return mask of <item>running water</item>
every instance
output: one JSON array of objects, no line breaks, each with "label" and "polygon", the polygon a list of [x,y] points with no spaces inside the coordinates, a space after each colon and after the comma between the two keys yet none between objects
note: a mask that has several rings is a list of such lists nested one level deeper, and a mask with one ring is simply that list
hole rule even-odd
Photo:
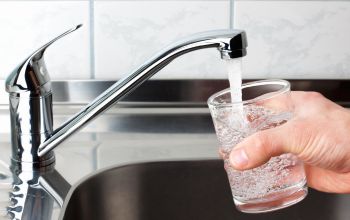
[{"label": "running water", "polygon": [[242,100],[242,58],[238,58],[234,59],[230,59],[225,62],[227,62],[227,66],[228,76],[230,86],[231,94],[231,101],[232,103],[237,102],[241,102]]},{"label": "running water", "polygon": [[[261,166],[248,170],[242,171],[236,170],[232,167],[229,155],[234,147],[245,138],[259,131],[277,127],[285,123],[292,118],[292,113],[287,110],[277,111],[261,104],[253,102],[249,104],[243,105],[242,100],[242,59],[233,59],[227,61],[228,75],[231,90],[214,98],[223,106],[219,107],[209,105],[216,132],[220,145],[220,151],[228,177],[235,204],[241,210],[247,212],[264,212],[270,210],[278,209],[292,204],[305,197],[307,191],[305,175],[303,165],[296,156],[289,154],[284,154],[271,158],[268,162]],[[272,94],[265,92],[267,97]],[[229,95],[231,95],[231,100],[227,100]],[[235,104],[228,105],[230,102]]]},{"label": "running water", "polygon": [[244,171],[238,171],[233,169],[230,164],[229,155],[235,145],[248,136],[259,131],[275,127],[283,124],[291,118],[291,112],[276,113],[261,106],[249,105],[243,106],[242,101],[242,58],[237,59],[232,59],[227,61],[228,76],[230,85],[231,99],[231,103],[239,103],[230,109],[225,108],[217,110],[215,123],[218,139],[221,145],[221,151],[231,187],[234,197],[244,201],[252,199],[267,199],[266,196],[283,194],[286,189],[293,188],[293,186],[306,183],[305,182],[302,164],[298,161],[294,155],[289,154],[285,154],[277,157],[273,157],[269,162],[257,168]]},{"label": "running water", "polygon": [[228,76],[230,87],[231,99],[231,103],[236,103],[238,104],[234,107],[233,107],[231,112],[230,123],[238,125],[243,129],[245,128],[245,122],[246,120],[244,114],[244,110],[242,102],[242,58],[236,58],[234,59],[230,59],[226,61],[227,63],[227,68]]}]

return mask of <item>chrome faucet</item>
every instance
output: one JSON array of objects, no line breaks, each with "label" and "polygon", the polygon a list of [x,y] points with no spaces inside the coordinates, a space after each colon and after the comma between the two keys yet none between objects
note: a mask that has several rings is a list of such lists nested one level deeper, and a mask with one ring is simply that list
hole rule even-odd
[{"label": "chrome faucet", "polygon": [[220,30],[201,33],[194,35],[179,41],[172,44],[150,59],[129,75],[121,79],[109,88],[65,123],[53,131],[52,96],[50,78],[44,62],[44,53],[47,48],[57,40],[81,27],[81,24],[57,37],[37,50],[19,65],[9,76],[6,81],[6,89],[9,94],[10,111],[12,134],[11,132],[12,148],[12,159],[13,163],[18,164],[22,167],[39,168],[54,163],[54,154],[52,150],[58,145],[89,122],[126,95],[176,58],[186,53],[200,49],[209,48],[218,48],[222,59],[232,59],[245,56],[247,44],[246,35],[244,31],[236,30]]}]

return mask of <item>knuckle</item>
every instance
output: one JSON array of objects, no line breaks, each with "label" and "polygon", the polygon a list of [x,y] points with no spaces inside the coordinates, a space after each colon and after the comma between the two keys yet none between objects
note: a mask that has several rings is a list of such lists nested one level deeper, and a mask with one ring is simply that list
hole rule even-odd
[{"label": "knuckle", "polygon": [[321,93],[313,91],[314,92],[307,92],[306,94],[306,98],[311,100],[320,99],[324,97]]},{"label": "knuckle", "polygon": [[264,146],[265,142],[266,144],[266,139],[265,135],[262,134],[262,132],[257,132],[259,133],[254,134],[253,139],[254,137],[254,143],[256,147],[260,147]]},{"label": "knuckle", "polygon": [[348,165],[349,164],[339,164],[335,166],[334,170],[338,172],[339,173],[349,173],[350,169]]},{"label": "knuckle", "polygon": [[271,144],[271,143],[268,136],[264,133],[266,132],[259,132],[254,135],[254,142],[255,148],[257,152],[262,154],[267,155],[269,150],[268,150]]},{"label": "knuckle", "polygon": [[301,132],[305,132],[306,128],[305,124],[304,123],[296,122],[294,123],[290,123],[289,126],[289,133],[292,134],[299,134]]},{"label": "knuckle", "polygon": [[293,94],[295,94],[297,99],[310,102],[311,101],[318,100],[324,98],[324,97],[321,93],[313,91],[299,91],[295,93]]},{"label": "knuckle", "polygon": [[350,170],[350,163],[349,156],[342,150],[344,149],[338,149],[335,147],[333,147],[333,152],[332,157],[333,155],[334,159],[329,159],[330,163],[330,168],[340,173],[348,173]]},{"label": "knuckle", "polygon": [[309,130],[310,130],[306,124],[302,122],[297,122],[289,124],[289,129],[288,134],[289,134],[287,138],[289,138],[287,149],[284,150],[294,154],[299,155],[303,154],[307,149],[309,144],[308,142],[312,135]]}]

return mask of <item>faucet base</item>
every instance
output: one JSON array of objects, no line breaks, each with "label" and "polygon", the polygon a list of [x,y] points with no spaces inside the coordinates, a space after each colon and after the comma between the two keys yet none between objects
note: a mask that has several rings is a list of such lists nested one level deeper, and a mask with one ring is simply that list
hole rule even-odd
[{"label": "faucet base", "polygon": [[55,165],[55,157],[54,152],[50,152],[44,157],[37,157],[35,161],[33,157],[33,161],[18,160],[18,159],[12,157],[11,160],[11,167],[15,169],[20,169],[18,170],[26,171],[39,170],[46,169]]}]

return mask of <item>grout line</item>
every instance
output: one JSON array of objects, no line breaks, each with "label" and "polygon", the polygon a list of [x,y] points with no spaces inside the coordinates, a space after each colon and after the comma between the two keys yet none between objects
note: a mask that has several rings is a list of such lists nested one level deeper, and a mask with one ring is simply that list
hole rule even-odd
[{"label": "grout line", "polygon": [[229,20],[230,18],[229,23],[229,27],[230,29],[234,29],[234,0],[230,0],[229,9]]},{"label": "grout line", "polygon": [[95,37],[94,32],[95,34],[94,21],[94,17],[95,19],[94,12],[94,0],[89,0],[89,18],[90,34],[89,32],[90,38],[90,75],[90,79],[94,79],[96,78],[95,73]]}]

